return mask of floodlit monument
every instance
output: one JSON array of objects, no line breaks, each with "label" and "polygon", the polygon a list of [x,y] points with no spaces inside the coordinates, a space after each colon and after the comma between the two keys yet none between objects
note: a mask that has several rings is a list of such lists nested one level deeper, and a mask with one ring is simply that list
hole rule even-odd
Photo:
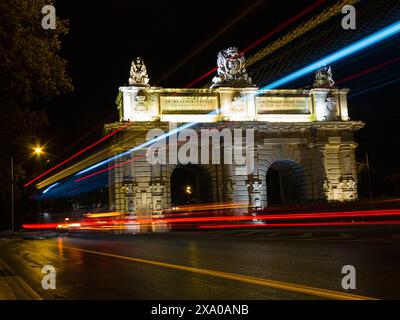
[{"label": "floodlit monument", "polygon": [[[244,134],[240,138],[242,151],[253,158],[252,169],[246,168],[250,163],[227,163],[222,160],[218,163],[171,163],[170,154],[181,149],[186,141],[177,140],[176,134],[166,137],[166,162],[151,165],[146,154],[150,146],[145,146],[109,164],[110,209],[126,213],[149,212],[157,213],[174,206],[172,177],[176,169],[187,167],[197,175],[199,197],[198,202],[245,202],[255,208],[263,208],[275,203],[290,204],[310,200],[321,199],[345,201],[357,199],[357,172],[356,168],[354,132],[363,127],[363,122],[349,120],[346,95],[348,90],[335,87],[330,67],[322,68],[315,73],[315,83],[308,89],[282,89],[264,90],[257,87],[246,73],[244,56],[233,46],[218,53],[218,70],[210,88],[194,89],[152,87],[142,58],[133,59],[128,86],[122,87],[117,101],[120,121],[105,125],[106,133],[127,125],[116,139],[113,156],[149,141],[147,133],[155,127],[165,132],[190,122],[190,128],[199,133],[203,130],[239,129],[253,134],[254,143],[249,145]],[[210,154],[237,148],[225,139],[219,139],[209,142]]]}]

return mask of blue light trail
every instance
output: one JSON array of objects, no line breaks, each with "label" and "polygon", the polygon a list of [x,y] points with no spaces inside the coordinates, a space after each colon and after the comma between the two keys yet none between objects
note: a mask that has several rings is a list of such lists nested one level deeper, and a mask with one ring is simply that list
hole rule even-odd
[{"label": "blue light trail", "polygon": [[328,65],[343,59],[360,51],[376,44],[390,37],[395,35],[400,32],[400,21],[398,21],[358,41],[323,58],[315,62],[269,84],[260,89],[263,90],[267,90],[274,89],[308,74]]},{"label": "blue light trail", "polygon": [[[400,20],[374,33],[323,58],[313,63],[275,81],[261,88],[261,90],[270,90],[292,81],[317,70],[320,68],[338,61],[387,39],[399,33],[400,31]],[[77,176],[92,170],[110,162],[116,160],[133,152],[137,151],[154,143],[195,125],[200,122],[189,122],[155,138],[119,154],[101,161],[87,168],[82,170],[74,175]],[[42,192],[45,193],[58,184],[59,183],[55,183]],[[219,108],[209,114],[216,114],[220,112]]]}]

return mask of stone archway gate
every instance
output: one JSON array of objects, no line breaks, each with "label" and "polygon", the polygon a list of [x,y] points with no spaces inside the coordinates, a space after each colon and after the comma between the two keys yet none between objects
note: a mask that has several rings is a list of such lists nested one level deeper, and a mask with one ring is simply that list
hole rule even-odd
[{"label": "stone archway gate", "polygon": [[[363,122],[349,120],[346,95],[348,90],[335,87],[331,76],[330,68],[324,68],[316,72],[316,81],[311,89],[292,89],[262,90],[251,84],[251,80],[245,73],[244,65],[239,63],[229,65],[219,60],[218,77],[214,78],[212,87],[208,89],[194,89],[166,88],[150,86],[144,64],[137,66],[133,60],[131,72],[130,86],[120,88],[120,94],[117,100],[120,121],[105,125],[106,132],[128,125],[115,140],[114,155],[146,142],[149,129],[156,128],[169,132],[172,123],[180,124],[193,122],[192,129],[199,133],[204,129],[251,129],[254,133],[254,144],[250,151],[244,136],[241,142],[243,148],[254,155],[254,168],[250,172],[246,171],[246,166],[227,163],[203,165],[212,178],[214,199],[220,202],[235,201],[246,202],[255,207],[265,207],[268,203],[265,179],[269,166],[277,160],[291,160],[303,167],[304,177],[303,200],[322,199],[343,201],[357,199],[357,176],[356,169],[354,132],[363,127]],[[171,207],[170,178],[176,164],[164,163],[153,165],[146,160],[146,147],[134,153],[135,160],[109,171],[110,201],[110,209],[122,212],[133,213],[139,210],[158,212]],[[225,141],[221,145],[222,150],[226,147]],[[116,161],[124,162],[125,158]],[[170,152],[168,144],[166,152]]]}]

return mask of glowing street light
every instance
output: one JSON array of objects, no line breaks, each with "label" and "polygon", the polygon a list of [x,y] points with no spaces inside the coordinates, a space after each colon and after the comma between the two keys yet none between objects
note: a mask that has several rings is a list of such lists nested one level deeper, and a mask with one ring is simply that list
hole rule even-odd
[{"label": "glowing street light", "polygon": [[41,155],[44,151],[43,151],[42,147],[38,146],[37,145],[34,149],[34,153],[37,155]]},{"label": "glowing street light", "polygon": [[191,194],[192,192],[191,186],[186,186],[185,191],[187,194]]},{"label": "glowing street light", "polygon": [[[14,155],[13,153],[10,157],[11,180],[11,231],[14,231],[14,156],[15,156],[19,154]],[[33,150],[35,155],[39,156],[44,153],[43,148],[39,146],[37,146],[33,148]],[[21,154],[25,154],[27,153],[23,153]]]}]

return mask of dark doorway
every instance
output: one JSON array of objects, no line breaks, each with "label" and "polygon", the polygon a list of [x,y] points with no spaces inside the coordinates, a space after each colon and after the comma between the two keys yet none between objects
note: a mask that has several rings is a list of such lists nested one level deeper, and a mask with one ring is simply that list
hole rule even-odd
[{"label": "dark doorway", "polygon": [[282,204],[281,190],[280,183],[280,176],[279,171],[272,168],[270,168],[267,172],[266,180],[267,184],[267,195],[268,205],[278,205]]},{"label": "dark doorway", "polygon": [[273,163],[269,168],[266,175],[267,199],[268,206],[280,205],[295,204],[302,201],[304,197],[303,192],[304,176],[302,167],[294,161],[290,160],[281,160]]},{"label": "dark doorway", "polygon": [[213,201],[212,192],[212,183],[211,178],[207,171],[202,168],[198,165],[180,165],[175,168],[171,176],[171,203],[173,207],[181,205],[209,203]]}]

